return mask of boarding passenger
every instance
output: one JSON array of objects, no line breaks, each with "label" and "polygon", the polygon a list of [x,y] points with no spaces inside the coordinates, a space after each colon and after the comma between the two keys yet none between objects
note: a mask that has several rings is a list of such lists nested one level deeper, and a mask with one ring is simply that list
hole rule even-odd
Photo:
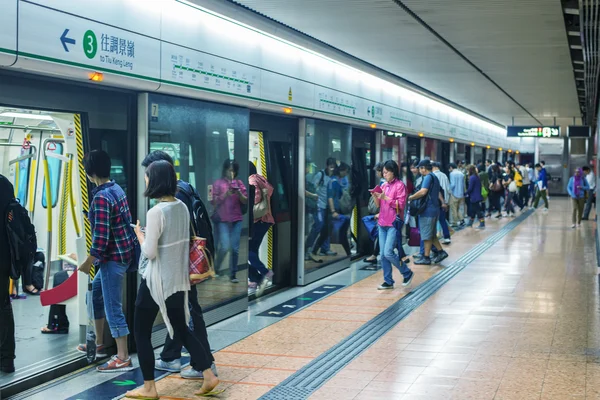
[{"label": "boarding passenger", "polygon": [[584,176],[581,168],[577,168],[573,176],[569,180],[567,187],[568,193],[572,200],[572,204],[573,208],[572,213],[572,228],[579,227],[581,224],[585,203],[585,196],[590,188],[588,183]]},{"label": "boarding passenger", "polygon": [[[305,242],[305,260],[321,262],[313,257],[319,249],[315,244],[322,231],[329,229],[326,223],[328,215],[328,201],[327,192],[330,180],[331,180],[337,165],[336,159],[331,157],[326,160],[326,168],[314,174],[312,181],[312,185],[317,196],[317,208],[315,211],[313,224]],[[320,255],[327,256],[335,256],[338,254],[329,249],[329,237],[327,237],[320,249]]]},{"label": "boarding passenger", "polygon": [[[107,321],[111,334],[117,345],[117,354],[106,363],[96,368],[100,372],[117,372],[133,370],[133,365],[128,352],[127,336],[130,332],[123,312],[122,303],[123,284],[126,272],[135,257],[135,241],[130,227],[131,217],[125,193],[117,183],[110,179],[111,161],[110,156],[102,150],[93,150],[84,157],[84,167],[89,180],[96,185],[88,214],[92,229],[92,244],[89,256],[79,265],[79,271],[88,275],[93,264],[96,272],[92,285],[93,306],[96,335],[96,357],[107,357],[103,341],[105,320]],[[86,344],[80,344],[76,349],[86,355],[87,349]]]},{"label": "boarding passenger", "polygon": [[[343,197],[347,194],[347,199],[351,201],[350,186],[348,179],[348,173],[351,167],[346,163],[342,161],[336,169],[330,181],[327,194],[328,198],[328,207],[330,211],[329,232],[335,232],[336,242],[342,245],[348,257],[351,253],[350,244],[348,238],[348,232],[350,224],[350,218],[349,211],[344,209],[342,205]],[[322,234],[316,242],[315,248],[321,247],[322,241],[333,237],[332,233],[325,233],[324,235],[322,230]]]},{"label": "boarding passenger", "polygon": [[471,206],[470,209],[471,212],[469,216],[470,220],[468,226],[473,227],[476,218],[480,219],[478,229],[482,229],[485,228],[485,205],[482,193],[482,183],[480,178],[474,165],[468,165],[467,169],[469,176],[469,182],[467,192],[468,198]]},{"label": "boarding passenger", "polygon": [[588,220],[590,212],[592,208],[592,204],[595,200],[596,184],[596,178],[594,173],[589,166],[584,166],[582,169],[590,189],[587,193],[587,197],[586,201],[585,208],[583,215],[582,220]]},{"label": "boarding passenger", "polygon": [[234,160],[227,159],[223,165],[221,178],[215,182],[213,189],[213,203],[215,207],[215,212],[213,215],[213,221],[218,225],[218,240],[217,265],[216,270],[219,272],[228,253],[230,253],[230,257],[229,278],[232,283],[240,283],[236,276],[237,272],[243,216],[242,207],[248,204],[247,190],[242,181],[238,178],[239,168],[239,164]]},{"label": "boarding passenger", "polygon": [[[437,237],[437,225],[440,209],[441,208],[447,209],[447,205],[441,193],[439,180],[432,171],[432,166],[430,160],[422,160],[419,164],[419,169],[420,173],[423,177],[423,182],[420,190],[408,198],[409,202],[420,198],[426,197],[426,206],[424,212],[418,216],[418,221],[421,238],[424,242],[424,252],[423,257],[416,259],[414,264],[421,265],[428,265],[432,263],[439,263],[448,257],[448,253],[444,251],[440,242]],[[432,259],[430,256],[433,245],[438,251],[437,255]]]},{"label": "boarding passenger", "polygon": [[11,256],[6,227],[6,219],[4,218],[7,206],[14,198],[14,188],[11,182],[4,176],[0,174],[0,215],[2,218],[0,222],[0,372],[5,373],[13,373],[15,370],[14,364],[15,354],[15,326],[9,291],[11,263]]},{"label": "boarding passenger", "polygon": [[513,199],[514,203],[519,207],[521,212],[526,206],[522,203],[520,194],[523,183],[523,177],[513,161],[509,161],[508,166],[510,170],[512,175],[514,175],[514,180],[516,184],[517,188],[517,192],[514,194]]},{"label": "boarding passenger", "polygon": [[498,213],[495,218],[499,219],[502,218],[502,210],[501,201],[502,195],[504,191],[504,187],[502,183],[503,175],[500,168],[497,164],[493,164],[491,168],[491,173],[489,179],[489,190],[488,195],[489,203],[488,216],[492,217],[491,216],[492,211],[497,211]]},{"label": "boarding passenger", "polygon": [[394,289],[393,269],[392,265],[398,268],[403,277],[403,286],[408,286],[411,282],[414,276],[414,272],[410,270],[404,261],[393,251],[397,248],[399,236],[401,244],[401,227],[395,222],[398,218],[403,221],[407,195],[405,185],[399,178],[399,169],[397,164],[394,160],[390,160],[384,163],[383,172],[383,176],[386,181],[382,187],[382,192],[372,191],[371,193],[380,209],[379,220],[378,218],[379,239],[382,255],[381,260],[382,264],[384,281],[378,288],[380,290]]},{"label": "boarding passenger", "polygon": [[[197,360],[192,357],[190,361],[191,368],[181,371],[181,354],[183,345],[180,339],[167,335],[164,346],[159,358],[155,362],[155,369],[170,372],[181,372],[181,377],[185,379],[201,379],[203,374]],[[190,329],[193,335],[197,337],[205,348],[210,348],[207,331],[202,309],[198,301],[197,285],[192,285],[189,294],[189,304],[192,323]],[[176,198],[185,204],[190,214],[190,221],[194,222],[193,206],[195,202],[200,202],[197,206],[199,210],[205,210],[202,214],[206,214],[206,208],[195,188],[185,181],[177,180]],[[209,218],[205,215],[198,215],[203,219],[203,223],[199,222],[192,233],[207,240],[207,248],[209,252],[209,257],[214,256],[213,236]],[[154,162],[162,160],[174,165],[173,159],[165,152],[158,150],[152,152],[144,158],[141,164],[145,169]],[[210,354],[213,372],[218,375],[212,354]],[[202,225],[206,228],[201,229]]]},{"label": "boarding passenger", "polygon": [[465,178],[463,174],[454,163],[450,163],[449,168],[450,174],[449,178],[451,195],[449,204],[450,208],[450,217],[451,225],[455,227],[464,225],[464,219],[463,208],[465,200],[464,198],[465,188]]},{"label": "boarding passenger", "polygon": [[[432,162],[433,172],[438,179],[440,183],[440,188],[446,204],[448,204],[450,199],[451,193],[449,179],[447,175],[440,170],[441,163],[437,162]],[[441,207],[438,221],[442,229],[443,238],[441,242],[446,245],[451,244],[450,232],[447,220],[448,213]]]},{"label": "boarding passenger", "polygon": [[[377,263],[377,257],[379,256],[380,250],[379,241],[377,236],[374,242],[374,249],[372,254],[368,257],[363,260],[365,262],[375,264]],[[382,187],[386,181],[383,177],[383,162],[378,162],[374,168],[376,177],[376,182]],[[371,196],[369,203],[369,212],[374,216],[376,221],[379,217],[379,208],[375,203],[375,197]]]},{"label": "boarding passenger", "polygon": [[507,217],[515,217],[514,199],[517,195],[518,191],[517,183],[515,180],[515,173],[511,168],[509,163],[507,162],[506,166],[504,169],[503,180],[503,184],[505,191],[505,202],[504,207]]},{"label": "boarding passenger", "polygon": [[203,374],[203,384],[198,395],[216,394],[212,391],[220,382],[211,369],[213,361],[210,350],[188,328],[190,317],[188,299],[190,289],[189,270],[190,235],[190,217],[186,205],[175,197],[177,189],[177,179],[173,164],[162,160],[151,163],[145,171],[146,188],[145,196],[159,202],[147,212],[147,225],[144,233],[138,221],[135,231],[141,246],[142,258],[139,271],[142,278],[135,305],[134,330],[144,387],[127,393],[125,397],[143,399],[159,399],[154,379],[155,360],[151,338],[153,325],[157,315],[160,312],[170,337],[181,341],[196,361],[199,369]]},{"label": "boarding passenger", "polygon": [[268,284],[273,278],[273,271],[268,269],[259,258],[259,249],[264,237],[268,231],[275,223],[272,213],[271,202],[271,198],[274,190],[272,186],[265,177],[257,173],[256,165],[249,161],[249,184],[255,187],[255,195],[253,211],[254,219],[253,223],[252,236],[249,242],[249,263],[248,277],[249,283],[247,287],[257,289],[257,295],[261,295]]}]

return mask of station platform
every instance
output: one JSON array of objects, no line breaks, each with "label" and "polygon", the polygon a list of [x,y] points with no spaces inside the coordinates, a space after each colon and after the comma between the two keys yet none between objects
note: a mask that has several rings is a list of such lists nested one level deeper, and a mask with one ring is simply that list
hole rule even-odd
[{"label": "station platform", "polygon": [[[579,228],[571,230],[571,209],[567,199],[552,198],[549,211],[526,211],[514,219],[488,220],[486,230],[464,229],[455,233],[447,250],[451,256],[440,266],[411,266],[417,275],[410,287],[384,291],[376,290],[382,280],[381,271],[367,271],[363,262],[356,263],[349,269],[305,287],[296,288],[255,301],[248,312],[210,327],[209,334],[221,380],[222,399],[484,399],[600,399],[600,347],[599,284],[596,254],[595,222],[587,221]],[[13,398],[18,399],[118,399],[142,382],[139,370],[124,374],[107,376],[88,368]],[[202,382],[182,379],[178,374],[157,373],[157,386],[162,399],[193,399]],[[396,282],[402,281],[396,270]]]}]

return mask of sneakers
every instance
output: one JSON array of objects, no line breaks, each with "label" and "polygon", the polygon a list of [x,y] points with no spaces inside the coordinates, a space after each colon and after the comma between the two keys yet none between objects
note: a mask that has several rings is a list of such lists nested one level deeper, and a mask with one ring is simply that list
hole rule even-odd
[{"label": "sneakers", "polygon": [[411,271],[409,277],[405,277],[402,284],[403,286],[407,286],[410,285],[414,276],[414,272]]},{"label": "sneakers", "polygon": [[[189,368],[189,369],[182,371],[181,370],[180,376],[185,379],[192,379],[190,380],[199,379],[203,379],[203,373],[202,371],[198,371],[193,368]],[[211,369],[215,375],[216,376],[218,376],[218,372],[215,364],[214,363],[211,365]]]},{"label": "sneakers", "polygon": [[431,259],[428,257],[423,256],[423,257],[415,259],[414,265],[431,265]]},{"label": "sneakers", "polygon": [[435,264],[439,264],[440,263],[448,257],[448,253],[446,251],[442,250],[440,253],[439,251],[437,255],[433,260],[433,261]]},{"label": "sneakers", "polygon": [[239,283],[239,281],[236,277],[232,277],[230,280],[230,282],[235,284]]},{"label": "sneakers", "polygon": [[548,208],[544,208],[543,211],[546,212],[548,211]]},{"label": "sneakers", "polygon": [[389,290],[394,288],[394,285],[392,284],[388,284],[387,282],[383,282],[378,288],[378,290]]},{"label": "sneakers", "polygon": [[449,237],[448,239],[444,238],[445,239],[442,239],[441,243],[446,245],[450,245],[451,244],[451,240]]},{"label": "sneakers", "polygon": [[[106,352],[105,347],[102,343],[101,345],[97,345],[96,350],[96,358],[104,358],[108,356]],[[81,344],[77,346],[76,350],[82,353],[87,355],[87,348],[86,344]]]},{"label": "sneakers", "polygon": [[123,372],[130,371],[134,369],[131,359],[123,360],[119,359],[115,354],[110,360],[102,365],[97,367],[97,372],[110,373],[118,373]]},{"label": "sneakers", "polygon": [[268,281],[273,281],[274,272],[271,270],[270,269],[266,275],[265,274],[265,279],[270,280]]},{"label": "sneakers", "polygon": [[5,373],[14,373],[15,371],[14,360],[12,359],[5,359],[7,360],[3,360],[1,365],[0,366],[0,372]]},{"label": "sneakers", "polygon": [[176,373],[181,371],[181,363],[179,359],[178,359],[171,361],[166,361],[159,359],[155,361],[155,369],[157,370],[169,372]]},{"label": "sneakers", "polygon": [[248,285],[248,289],[256,289],[258,288],[258,284],[255,282],[249,282]]},{"label": "sneakers", "polygon": [[321,251],[319,251],[319,255],[322,256],[337,256],[338,253],[333,251],[329,250],[325,252]]}]

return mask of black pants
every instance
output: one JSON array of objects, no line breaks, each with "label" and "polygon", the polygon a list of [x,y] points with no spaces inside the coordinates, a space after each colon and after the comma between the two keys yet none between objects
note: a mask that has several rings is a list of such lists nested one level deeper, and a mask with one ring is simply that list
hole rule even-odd
[{"label": "black pants", "polygon": [[[153,324],[159,311],[159,307],[152,298],[145,281],[143,279],[138,292],[134,320],[134,332],[138,350],[138,355],[140,366],[144,380],[154,380],[154,354],[151,339]],[[210,348],[205,348],[200,340],[189,330],[185,320],[185,309],[188,305],[184,303],[184,292],[179,292],[169,297],[166,301],[167,313],[174,332],[174,340],[180,341],[188,350],[193,360],[196,360],[198,370],[203,371],[210,368],[212,363],[212,357],[210,354]]]},{"label": "black pants", "polygon": [[[189,304],[193,327],[192,333],[201,343],[203,348],[208,350],[208,357],[210,358],[211,364],[215,361],[210,350],[210,346],[208,340],[208,335],[203,315],[202,309],[198,302],[196,286],[192,286],[189,295]],[[182,343],[180,339],[176,337],[172,339],[168,334],[160,357],[164,361],[169,362],[181,358]],[[196,370],[201,370],[197,360],[192,355],[190,365]]]},{"label": "black pants", "polygon": [[[47,327],[52,330],[68,330],[69,326],[69,321],[66,312],[66,306],[59,304],[54,304],[50,306]],[[69,277],[68,272],[66,271],[60,271],[53,275],[53,288],[57,287],[66,281]]]},{"label": "black pants", "polygon": [[493,209],[494,209],[498,211],[500,213],[502,212],[501,199],[501,192],[495,191],[491,191],[490,190],[488,200],[489,198],[489,210],[490,214]]},{"label": "black pants", "polygon": [[0,265],[0,367],[5,367],[12,366],[15,358],[15,328],[14,317],[11,304],[9,292],[9,265]]},{"label": "black pants", "polygon": [[525,207],[529,204],[530,198],[530,190],[529,188],[530,184],[523,184],[519,190],[519,196],[521,203],[522,206]]}]

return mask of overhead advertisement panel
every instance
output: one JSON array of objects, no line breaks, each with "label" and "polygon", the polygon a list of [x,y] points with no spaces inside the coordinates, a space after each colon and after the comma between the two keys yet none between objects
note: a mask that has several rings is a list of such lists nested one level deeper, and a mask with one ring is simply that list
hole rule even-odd
[{"label": "overhead advertisement panel", "polygon": [[[81,68],[91,72],[96,71],[116,74],[125,77],[158,82],[160,77],[160,41],[111,26],[98,23],[26,2],[21,2],[19,13],[19,60],[18,65],[26,69],[47,69],[43,64],[52,63],[68,67]],[[34,63],[21,62],[21,58],[39,62],[39,67]],[[46,21],[42,25],[39,21]]]},{"label": "overhead advertisement panel", "polygon": [[0,13],[0,66],[7,66],[11,65],[16,61],[17,39],[17,9],[18,0],[3,0],[2,3]]},{"label": "overhead advertisement panel", "polygon": [[507,126],[507,137],[540,137],[547,138],[560,137],[560,126]]},{"label": "overhead advertisement panel", "polygon": [[590,137],[591,133],[590,128],[590,126],[568,126],[567,129],[567,133],[568,137],[578,137],[585,138]]}]

